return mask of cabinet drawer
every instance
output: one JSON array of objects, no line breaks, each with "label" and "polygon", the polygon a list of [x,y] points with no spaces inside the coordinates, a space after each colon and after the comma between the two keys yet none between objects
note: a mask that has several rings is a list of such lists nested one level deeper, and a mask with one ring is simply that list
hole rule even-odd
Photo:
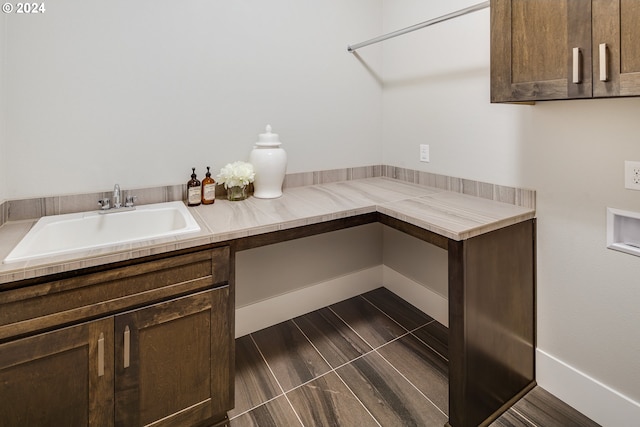
[{"label": "cabinet drawer", "polygon": [[228,246],[184,255],[176,256],[113,269],[107,271],[54,281],[0,293],[0,341],[13,336],[19,336],[54,327],[114,313],[194,291],[213,287],[218,284],[226,284],[229,279],[229,267],[230,251]]}]

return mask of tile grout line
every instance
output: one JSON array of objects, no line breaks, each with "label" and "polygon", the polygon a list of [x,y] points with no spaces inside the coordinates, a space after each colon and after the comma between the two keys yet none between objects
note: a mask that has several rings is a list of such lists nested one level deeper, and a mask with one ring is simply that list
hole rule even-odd
[{"label": "tile grout line", "polygon": [[[331,306],[326,307],[339,319],[361,339],[372,349],[372,352],[376,348],[363,337],[347,322],[335,311],[333,309]],[[368,352],[364,354],[367,354],[371,352]],[[357,358],[364,356],[362,355]]]},{"label": "tile grout line", "polygon": [[[270,402],[281,396],[285,397],[297,418],[303,427],[305,426],[290,400],[287,394],[312,382],[317,379],[330,373],[335,373],[341,381],[347,388],[370,416],[380,426],[379,422],[345,382],[337,371],[337,370],[357,360],[375,352],[381,356],[376,350],[411,334],[411,332],[399,324],[406,332],[399,336],[375,348],[356,331],[340,316],[328,306],[329,310],[335,314],[339,319],[372,349],[363,354],[334,368],[331,365],[310,339],[293,319],[289,319],[303,335],[325,362],[330,370],[299,385],[285,392],[283,387],[270,366],[259,346],[255,340],[253,334],[249,334],[252,341],[279,387],[282,393],[244,412],[233,417],[234,419]],[[416,330],[430,323],[429,322],[413,330]],[[380,309],[366,300],[373,306],[380,311]],[[426,399],[433,404],[430,399]],[[386,313],[382,313],[389,317]]]},{"label": "tile grout line", "polygon": [[[377,350],[409,335],[413,337],[426,346],[437,355],[442,358],[448,363],[448,359],[443,356],[433,348],[413,334],[417,330],[430,324],[436,321],[432,318],[428,322],[410,330],[405,327],[393,318],[374,303],[370,301],[364,294],[359,296],[394,322],[407,332],[404,334],[386,343],[374,348],[373,352],[377,354],[399,374],[403,378],[415,389],[430,403],[447,418],[449,416],[419,389]],[[341,320],[346,323],[342,318]],[[366,354],[372,353],[370,352]]]},{"label": "tile grout line", "polygon": [[377,354],[403,378],[430,403],[440,412],[448,419],[449,415],[447,414],[440,408],[427,396],[419,389],[415,385],[412,381],[411,381],[401,372],[390,362],[380,353],[376,351]]},{"label": "tile grout line", "polygon": [[[349,386],[346,383],[337,371],[339,369],[351,364],[355,361],[376,352],[381,358],[382,356],[377,350],[407,336],[411,335],[412,332],[403,327],[406,332],[399,336],[379,346],[375,347],[370,344],[328,305],[329,310],[361,339],[371,348],[371,350],[340,365],[334,368],[331,365],[313,343],[310,339],[293,319],[292,320],[296,326],[327,364],[331,369],[327,372],[300,385],[288,391],[285,394],[303,386],[329,373],[334,372],[338,377],[376,422],[380,425],[378,421],[370,412]],[[441,412],[446,416],[438,407],[428,398],[424,394],[418,390],[423,397],[424,397]],[[414,331],[434,321],[433,320],[412,330]],[[390,364],[394,370],[398,370],[383,357],[386,363]],[[401,374],[401,376],[411,384],[414,388],[416,387]]]},{"label": "tile grout line", "polygon": [[265,358],[262,352],[257,344],[253,338],[252,334],[248,334],[253,344],[258,351],[262,359],[272,375],[281,391],[281,393],[254,406],[230,418],[230,420],[234,419],[270,402],[285,394],[284,393],[283,389],[279,382]]},{"label": "tile grout line", "polygon": [[358,296],[366,300],[370,304],[389,318],[401,327],[408,332],[395,339],[383,344],[373,350],[376,350],[396,340],[405,336],[410,335],[419,341],[448,363],[449,363],[448,357],[445,357],[423,340],[413,333],[416,331],[437,321],[429,316],[431,320],[424,324],[420,325],[415,328],[410,330],[406,328],[384,311],[369,300],[368,300],[364,294]]},{"label": "tile grout line", "polygon": [[[416,331],[437,321],[429,316],[432,319],[426,323],[419,326],[413,329],[409,330],[380,308],[373,302],[366,298],[365,294],[361,294],[363,295],[358,295],[361,297],[378,310],[411,334],[415,338],[426,346],[444,360],[448,363],[449,362],[448,358],[441,354],[429,344],[414,334],[415,330]],[[389,344],[386,343],[380,346],[381,347],[387,344]],[[402,335],[405,336],[406,334]]]},{"label": "tile grout line", "polygon": [[[299,422],[302,427],[304,427],[304,424],[301,419],[299,415],[293,406],[280,382],[276,376],[259,346],[255,340],[252,333],[250,335],[251,339],[261,356],[282,392],[282,394],[285,398],[289,404]],[[280,398],[280,395],[276,396]]]},{"label": "tile grout line", "polygon": [[[344,384],[344,382],[336,370],[349,364],[353,361],[363,357],[374,352],[375,348],[369,351],[348,362],[342,364],[335,368],[332,367],[303,331],[300,328],[293,319],[290,319],[310,343],[327,364],[330,369],[326,372],[302,383],[285,392],[282,386],[264,356],[258,345],[250,334],[251,338],[272,375],[276,381],[282,393],[259,404],[231,418],[234,419],[270,402],[282,396],[286,398],[301,424],[304,426],[287,395],[287,394],[304,386],[332,372],[336,374],[340,379]],[[345,384],[350,391],[361,404],[368,413],[369,411],[362,403],[348,386]],[[371,415],[378,425],[380,425],[373,415]]]},{"label": "tile grout line", "polygon": [[[405,328],[400,325],[406,332],[394,338],[389,341],[377,346],[377,347],[371,344],[355,330],[337,313],[329,306],[327,308],[337,317],[350,329],[372,349],[350,361],[346,362],[341,365],[336,367],[335,369],[338,369],[354,361],[372,353],[380,348],[392,343],[411,334],[411,331],[409,331]],[[418,329],[430,323],[420,326],[414,330]],[[375,305],[374,307],[379,310]],[[387,314],[383,312],[385,315]]]},{"label": "tile grout line", "polygon": [[[343,379],[337,370],[373,353],[377,354],[417,391],[442,414],[448,418],[448,415],[441,410],[435,403],[420,390],[403,374],[381,354],[377,350],[409,335],[414,336],[411,332],[423,327],[435,321],[435,318],[425,324],[413,329],[409,331],[397,322],[407,332],[377,347],[372,346],[362,337],[343,319],[329,307],[328,307],[339,319],[366,343],[373,349],[357,357],[334,368],[331,365],[328,361],[315,345],[294,320],[292,321],[313,347],[329,366],[331,370],[316,378],[326,375],[331,372],[334,372],[346,387],[347,387],[357,400],[379,425],[378,421]],[[388,317],[388,315],[372,303],[365,299],[369,303]],[[316,379],[315,378],[295,388],[297,388],[309,383]],[[440,356],[437,352],[435,353]]]},{"label": "tile grout line", "polygon": [[[295,388],[301,387],[304,385],[330,373],[335,373],[340,380],[351,393],[354,397],[361,405],[364,409],[380,427],[382,427],[378,420],[373,416],[369,410],[342,378],[336,370],[337,369],[351,363],[352,361],[364,356],[364,355],[359,356],[361,357],[356,358],[351,361],[341,365],[337,368],[333,368],[329,362],[310,339],[293,319],[292,320],[293,322],[298,329],[313,347],[322,358],[326,362],[330,369],[331,370]],[[341,318],[340,320],[344,322]],[[365,353],[369,354],[370,352]]]},{"label": "tile grout line", "polygon": [[436,321],[434,319],[434,321],[422,326],[415,329],[411,331],[411,335],[416,339],[426,346],[445,361],[446,361],[448,366],[450,360],[435,349],[425,341],[413,333],[419,329],[432,323]]},{"label": "tile grout line", "polygon": [[267,400],[242,412],[237,414],[230,418],[229,417],[229,421],[233,420],[254,410],[271,402],[284,395],[284,393],[282,394],[278,394],[278,395]]},{"label": "tile grout line", "polygon": [[[360,338],[366,343],[375,351],[375,350],[411,333],[410,331],[394,319],[388,314],[379,308],[368,300],[362,295],[359,295],[353,298],[361,297],[363,299],[369,304],[403,329],[405,332],[399,336],[395,338],[376,347],[370,343],[363,337],[354,329],[342,317],[329,306],[327,308],[330,310],[345,324]],[[433,320],[420,326],[414,330],[422,327],[427,325],[433,321]]]},{"label": "tile grout line", "polygon": [[345,386],[352,394],[365,410],[380,427],[382,427],[382,426],[375,416],[374,416],[350,387],[349,386],[338,372],[334,370],[334,371],[336,375]]},{"label": "tile grout line", "polygon": [[[389,314],[377,306],[377,305],[366,298],[365,294],[358,295],[358,297],[360,297],[391,320],[395,323],[397,324],[403,329],[408,332],[412,332],[407,328],[405,327],[396,320]],[[425,326],[431,323],[435,320],[429,316],[432,320],[428,322],[413,329],[414,330]]]},{"label": "tile grout line", "polygon": [[514,410],[512,411],[518,416],[519,416],[527,422],[533,427],[538,427],[537,424],[532,421],[518,410],[514,408],[514,405],[512,405],[505,413],[510,410]]},{"label": "tile grout line", "polygon": [[[422,343],[439,356],[448,361],[447,359],[422,340],[413,334],[416,330],[435,322],[435,318],[422,325],[410,330],[406,328],[377,306],[362,295],[359,295],[368,303],[406,331],[401,335],[376,347],[372,345],[354,329],[337,313],[329,306],[326,307],[346,326],[368,345],[372,349],[334,368],[295,321],[294,319],[290,319],[295,326],[303,335],[325,362],[330,370],[307,381],[285,392],[283,387],[270,366],[259,346],[253,337],[253,334],[249,334],[252,341],[266,365],[281,391],[281,393],[241,413],[237,414],[231,419],[235,419],[257,408],[275,400],[280,397],[284,396],[303,427],[305,426],[287,395],[288,393],[304,386],[315,380],[332,372],[336,374],[341,381],[379,426],[379,423],[353,391],[346,383],[337,371],[337,370],[359,359],[374,353],[378,354],[382,358],[407,381],[415,388],[417,388],[385,358],[380,354],[377,350],[403,338],[410,335]],[[419,390],[417,391],[446,416],[443,411]]]}]

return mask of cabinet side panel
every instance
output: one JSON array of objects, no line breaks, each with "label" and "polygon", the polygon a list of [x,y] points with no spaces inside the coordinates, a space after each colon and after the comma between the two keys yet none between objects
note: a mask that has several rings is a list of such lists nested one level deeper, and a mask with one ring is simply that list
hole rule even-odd
[{"label": "cabinet side panel", "polygon": [[491,24],[491,41],[490,45],[491,67],[491,102],[502,102],[511,100],[512,96],[511,91],[511,2],[508,0],[491,0],[490,8]]},{"label": "cabinet side panel", "polygon": [[212,251],[212,264],[213,280],[215,284],[221,283],[229,281],[230,273],[230,256],[231,251],[229,246],[224,246],[226,247],[218,248]]},{"label": "cabinet side panel", "polygon": [[534,230],[533,221],[528,221],[450,245],[450,273],[454,273],[450,280],[450,356],[450,424],[454,427],[476,426],[495,416],[500,408],[532,384],[535,378],[534,364],[535,338],[535,279]]}]

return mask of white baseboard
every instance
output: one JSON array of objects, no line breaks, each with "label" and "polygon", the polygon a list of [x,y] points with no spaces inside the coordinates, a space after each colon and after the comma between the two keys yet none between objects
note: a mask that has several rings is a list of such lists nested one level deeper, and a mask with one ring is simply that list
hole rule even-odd
[{"label": "white baseboard", "polygon": [[235,334],[236,338],[296,317],[372,290],[382,286],[382,265],[374,267],[280,295],[256,303],[241,307],[236,309],[236,323]]},{"label": "white baseboard", "polygon": [[307,313],[383,286],[402,298],[408,301],[444,325],[448,326],[448,303],[447,299],[388,267],[383,265],[374,267],[280,295],[236,309],[236,325],[235,336],[239,337]]},{"label": "white baseboard", "polygon": [[383,264],[383,278],[382,282],[387,289],[409,302],[445,326],[448,326],[448,300],[444,297],[407,277],[387,266]]},{"label": "white baseboard", "polygon": [[576,409],[596,422],[604,426],[628,427],[637,426],[640,419],[640,404],[605,385],[542,350],[536,349],[536,377],[538,385]]}]

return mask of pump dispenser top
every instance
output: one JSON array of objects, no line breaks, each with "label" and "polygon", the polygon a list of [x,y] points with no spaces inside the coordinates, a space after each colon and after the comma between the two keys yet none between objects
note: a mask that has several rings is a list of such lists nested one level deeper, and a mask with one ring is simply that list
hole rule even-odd
[{"label": "pump dispenser top", "polygon": [[192,169],[191,179],[187,183],[187,198],[188,206],[197,206],[201,204],[201,182],[197,178],[195,171],[195,166]]}]

